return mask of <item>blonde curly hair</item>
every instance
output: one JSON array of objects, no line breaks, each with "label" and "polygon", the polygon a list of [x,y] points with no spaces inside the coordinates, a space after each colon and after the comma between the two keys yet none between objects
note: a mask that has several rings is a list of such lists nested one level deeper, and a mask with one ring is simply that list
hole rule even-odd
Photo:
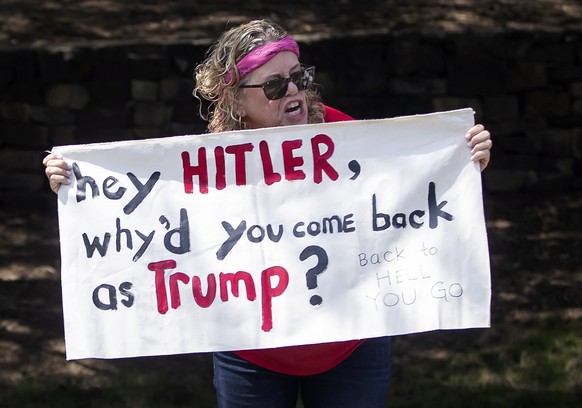
[{"label": "blonde curly hair", "polygon": [[[207,113],[203,114],[201,102],[201,116],[208,121],[208,130],[213,133],[218,132],[244,129],[245,125],[242,119],[235,113],[236,103],[241,93],[239,73],[236,64],[244,57],[253,50],[268,43],[279,41],[289,34],[275,23],[267,20],[254,20],[230,29],[222,34],[219,38],[208,50],[205,61],[196,66],[194,73],[196,85],[192,94],[198,99],[202,98],[210,102]],[[306,89],[306,100],[308,108],[308,123],[323,123],[323,107],[320,102],[320,96],[314,88]],[[229,83],[224,80],[228,72],[232,73]]]}]

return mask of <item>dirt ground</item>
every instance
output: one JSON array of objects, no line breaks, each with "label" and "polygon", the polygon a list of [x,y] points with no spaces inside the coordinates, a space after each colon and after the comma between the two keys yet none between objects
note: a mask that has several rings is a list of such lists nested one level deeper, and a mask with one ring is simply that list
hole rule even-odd
[{"label": "dirt ground", "polygon": [[[347,1],[343,0],[325,1],[298,0],[282,2],[224,0],[206,1],[169,0],[161,2],[150,0],[131,1],[97,0],[0,0],[0,45],[40,45],[99,40],[184,40],[213,38],[226,27],[252,18],[269,17],[281,23],[293,33],[317,35],[337,35],[352,31],[374,31],[420,29],[460,30],[468,28],[491,29],[513,28],[555,30],[582,26],[582,3],[578,0],[485,0]],[[60,293],[57,215],[55,210],[27,212],[0,209],[0,407],[3,392],[32,378],[63,385],[63,378],[81,378],[88,386],[96,385],[109,373],[122,371],[124,367],[146,365],[162,371],[198,367],[207,374],[210,370],[208,356],[168,357],[162,361],[139,359],[111,362],[94,360],[65,363],[62,314]],[[582,194],[545,196],[536,194],[486,195],[485,206],[490,246],[493,290],[492,309],[492,329],[471,340],[483,344],[497,341],[502,332],[510,327],[547,316],[565,320],[582,319]],[[395,342],[395,361],[401,362],[411,355],[428,351],[422,339],[403,339]],[[442,347],[452,353],[470,348],[464,336],[447,336],[445,341],[433,336],[432,350]]]},{"label": "dirt ground", "polygon": [[293,34],[326,35],[343,35],[353,32],[377,32],[405,30],[463,30],[468,28],[485,30],[524,29],[558,30],[582,27],[582,3],[578,0],[538,0],[534,1],[512,0],[331,0],[258,1],[220,0],[213,1],[167,0],[162,2],[154,0],[0,0],[0,44],[49,44],[94,40],[190,40],[213,39],[227,27],[253,18],[270,18],[284,26]]}]

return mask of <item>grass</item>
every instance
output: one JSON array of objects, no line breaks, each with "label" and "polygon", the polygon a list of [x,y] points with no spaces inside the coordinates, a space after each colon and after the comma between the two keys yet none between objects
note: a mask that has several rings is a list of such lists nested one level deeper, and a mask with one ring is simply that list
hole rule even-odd
[{"label": "grass", "polygon": [[[428,333],[396,338],[394,342],[395,359],[391,393],[387,406],[394,408],[423,407],[446,407],[545,408],[578,407],[582,398],[582,320],[547,319],[506,328],[504,333],[480,344],[478,338],[460,347],[455,339],[454,350],[443,351],[438,347],[426,347],[427,342],[434,345],[435,335],[439,340],[455,338],[463,332],[448,332]],[[26,408],[47,407],[67,408],[72,407],[146,408],[183,407],[209,408],[216,407],[210,373],[191,372],[173,373],[167,370],[130,369],[107,373],[100,386],[85,387],[75,378],[60,381],[30,378],[23,382],[10,393],[2,406]]]},{"label": "grass", "polygon": [[124,375],[112,378],[107,385],[97,388],[86,388],[72,381],[57,385],[50,385],[35,379],[29,379],[14,391],[7,402],[7,407],[31,408],[49,407],[60,408],[98,408],[106,407],[110,408],[189,407],[211,408],[216,407],[214,393],[212,387],[193,384],[186,380],[181,382],[162,378],[154,373],[140,373],[134,372],[129,375]]},{"label": "grass", "polygon": [[504,336],[493,344],[471,348],[467,352],[456,353],[448,358],[412,358],[405,364],[395,366],[390,407],[494,407],[498,408],[509,407],[578,407],[582,398],[582,320],[564,321],[549,319],[510,328]]}]

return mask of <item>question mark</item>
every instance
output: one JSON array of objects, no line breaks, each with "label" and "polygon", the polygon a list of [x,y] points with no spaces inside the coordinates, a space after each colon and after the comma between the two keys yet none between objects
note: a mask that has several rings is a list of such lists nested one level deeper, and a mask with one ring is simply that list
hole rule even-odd
[{"label": "question mark", "polygon": [[[328,265],[328,257],[326,252],[323,248],[313,245],[305,248],[300,254],[299,259],[303,261],[310,257],[315,255],[318,261],[317,264],[306,273],[306,283],[308,289],[313,289],[317,288],[317,276],[325,271]],[[313,306],[319,306],[323,301],[320,295],[313,295],[310,299],[310,304]]]},{"label": "question mark", "polygon": [[360,175],[361,169],[359,162],[355,160],[351,160],[348,164],[348,168],[355,174],[349,179],[354,180]]}]

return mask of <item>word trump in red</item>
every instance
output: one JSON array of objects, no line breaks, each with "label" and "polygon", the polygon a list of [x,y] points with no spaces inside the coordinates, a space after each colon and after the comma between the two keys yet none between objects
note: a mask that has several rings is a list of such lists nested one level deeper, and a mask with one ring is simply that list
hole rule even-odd
[{"label": "word trump in red", "polygon": [[[260,277],[261,295],[261,310],[262,322],[261,329],[265,332],[270,332],[273,326],[272,305],[272,299],[283,294],[289,283],[289,274],[282,266],[273,266],[263,270]],[[207,275],[207,289],[206,294],[202,293],[200,277],[195,275],[191,277],[181,271],[170,274],[168,283],[170,298],[170,304],[173,309],[177,309],[181,304],[180,294],[178,283],[181,282],[184,286],[191,282],[193,299],[199,307],[206,308],[210,307],[215,300],[217,289],[217,280],[214,273]],[[227,303],[229,299],[228,285],[231,287],[231,294],[235,297],[239,297],[239,282],[244,283],[248,301],[253,302],[256,298],[255,283],[251,274],[243,271],[235,273],[220,273],[218,279],[220,300]],[[155,273],[155,283],[157,306],[159,314],[165,314],[169,311],[168,293],[166,289],[165,276],[167,270],[177,268],[176,260],[165,260],[150,263],[147,268]],[[279,279],[273,286],[272,277]]]}]

